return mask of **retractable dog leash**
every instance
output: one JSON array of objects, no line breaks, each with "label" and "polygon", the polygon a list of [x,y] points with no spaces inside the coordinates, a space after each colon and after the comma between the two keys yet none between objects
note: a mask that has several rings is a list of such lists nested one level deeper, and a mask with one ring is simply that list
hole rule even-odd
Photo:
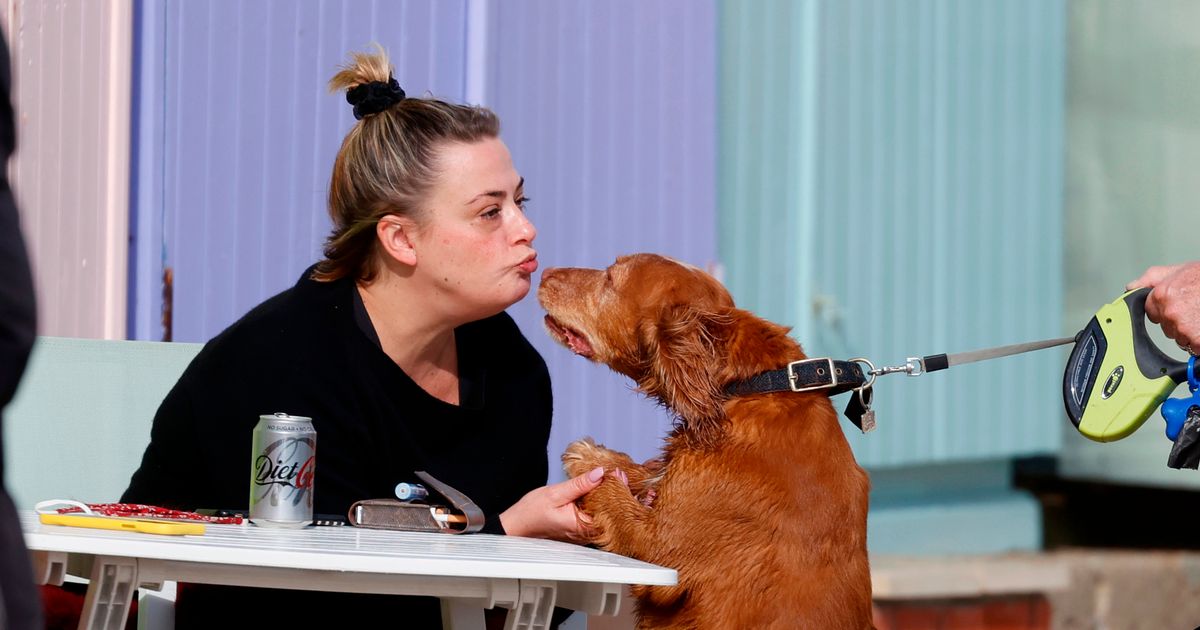
[{"label": "retractable dog leash", "polygon": [[[873,430],[875,423],[872,401],[872,387],[877,377],[901,373],[918,376],[960,365],[1070,344],[1075,346],[1067,362],[1063,380],[1063,395],[1067,415],[1081,434],[1094,441],[1109,442],[1124,438],[1136,431],[1160,405],[1167,424],[1166,435],[1175,444],[1167,463],[1172,468],[1196,468],[1200,460],[1200,377],[1194,355],[1186,361],[1178,361],[1166,355],[1151,340],[1146,327],[1145,302],[1150,290],[1143,288],[1130,291],[1100,309],[1076,336],[1003,346],[953,354],[939,354],[907,358],[902,365],[878,367],[865,357],[850,360],[865,366],[866,382],[855,389],[845,413],[864,433]],[[1190,396],[1168,399],[1171,392],[1183,381],[1189,382]]]}]

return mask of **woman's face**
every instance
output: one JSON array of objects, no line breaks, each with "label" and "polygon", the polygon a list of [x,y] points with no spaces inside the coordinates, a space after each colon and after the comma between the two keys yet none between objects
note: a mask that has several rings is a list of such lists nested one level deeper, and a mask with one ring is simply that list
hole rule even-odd
[{"label": "woman's face", "polygon": [[531,276],[538,264],[533,244],[537,231],[524,214],[523,180],[515,169],[507,147],[497,137],[470,143],[446,143],[437,150],[436,167],[437,175],[412,238],[417,257],[415,273],[423,275],[455,313],[468,321],[496,314],[523,298],[531,288]]}]

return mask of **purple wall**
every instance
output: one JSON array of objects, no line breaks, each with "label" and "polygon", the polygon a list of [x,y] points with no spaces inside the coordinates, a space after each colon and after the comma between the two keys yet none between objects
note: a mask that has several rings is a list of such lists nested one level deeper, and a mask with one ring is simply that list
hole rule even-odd
[{"label": "purple wall", "polygon": [[[493,6],[488,18],[486,101],[503,120],[503,133],[532,200],[528,212],[540,231],[536,245],[543,266],[606,266],[621,254],[645,251],[660,252],[702,266],[716,262],[716,179],[715,175],[716,95],[715,6],[710,2],[621,0],[600,2],[561,2],[546,0]],[[550,447],[552,464],[567,442],[587,434],[640,460],[654,455],[669,423],[657,407],[632,391],[628,380],[575,356],[551,341],[541,329],[542,311],[531,297],[510,310],[549,364],[555,387],[555,423]]]},{"label": "purple wall", "polygon": [[325,200],[333,156],[354,119],[342,96],[328,93],[325,84],[350,50],[365,50],[372,41],[386,47],[406,90],[460,101],[463,91],[465,1],[266,2],[146,0],[140,6],[137,94],[135,157],[136,272],[131,337],[160,340],[161,276],[163,263],[174,268],[174,340],[204,342],[263,299],[293,284],[305,267],[316,260],[329,227]]},{"label": "purple wall", "polygon": [[[163,263],[175,269],[174,339],[203,342],[266,297],[290,285],[316,257],[329,225],[324,209],[328,174],[339,142],[353,121],[349,107],[323,86],[347,52],[377,40],[388,49],[405,90],[461,101],[470,72],[482,77],[483,101],[501,115],[504,137],[527,184],[542,266],[602,266],[623,253],[655,250],[702,266],[715,262],[715,176],[716,94],[715,6],[710,2],[553,2],[549,1],[263,2],[144,0],[140,6],[135,126],[135,237],[131,276],[131,338],[160,339],[161,277]],[[665,416],[621,379],[554,346],[541,329],[541,313],[532,295],[510,311],[549,363],[555,384],[556,410],[551,449],[552,471],[564,444],[587,433],[638,458],[651,457],[668,425]],[[483,41],[467,42],[468,12],[486,16]],[[483,67],[468,68],[469,47],[484,46]]]}]

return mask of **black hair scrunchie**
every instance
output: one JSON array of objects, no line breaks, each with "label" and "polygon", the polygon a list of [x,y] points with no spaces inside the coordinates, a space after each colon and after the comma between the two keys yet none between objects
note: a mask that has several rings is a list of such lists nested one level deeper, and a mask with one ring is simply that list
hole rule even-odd
[{"label": "black hair scrunchie", "polygon": [[353,106],[354,117],[359,120],[368,115],[379,113],[385,110],[404,99],[406,95],[393,76],[387,82],[375,81],[358,85],[346,92],[346,101]]}]

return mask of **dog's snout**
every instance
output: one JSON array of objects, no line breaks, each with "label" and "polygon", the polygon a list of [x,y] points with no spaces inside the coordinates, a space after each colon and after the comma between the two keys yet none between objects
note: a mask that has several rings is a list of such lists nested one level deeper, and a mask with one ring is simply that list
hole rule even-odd
[{"label": "dog's snout", "polygon": [[538,291],[553,290],[564,290],[568,288],[579,290],[593,283],[597,279],[603,277],[604,272],[600,270],[569,267],[553,267],[547,269],[543,272]]},{"label": "dog's snout", "polygon": [[557,285],[561,284],[562,268],[552,267],[544,270],[542,274],[538,289],[538,300],[543,303],[547,295],[553,293]]},{"label": "dog's snout", "polygon": [[572,288],[576,289],[580,287],[589,270],[588,269],[569,267],[554,267],[546,270],[542,275],[541,286],[545,287],[548,286],[558,289],[565,290]]}]

